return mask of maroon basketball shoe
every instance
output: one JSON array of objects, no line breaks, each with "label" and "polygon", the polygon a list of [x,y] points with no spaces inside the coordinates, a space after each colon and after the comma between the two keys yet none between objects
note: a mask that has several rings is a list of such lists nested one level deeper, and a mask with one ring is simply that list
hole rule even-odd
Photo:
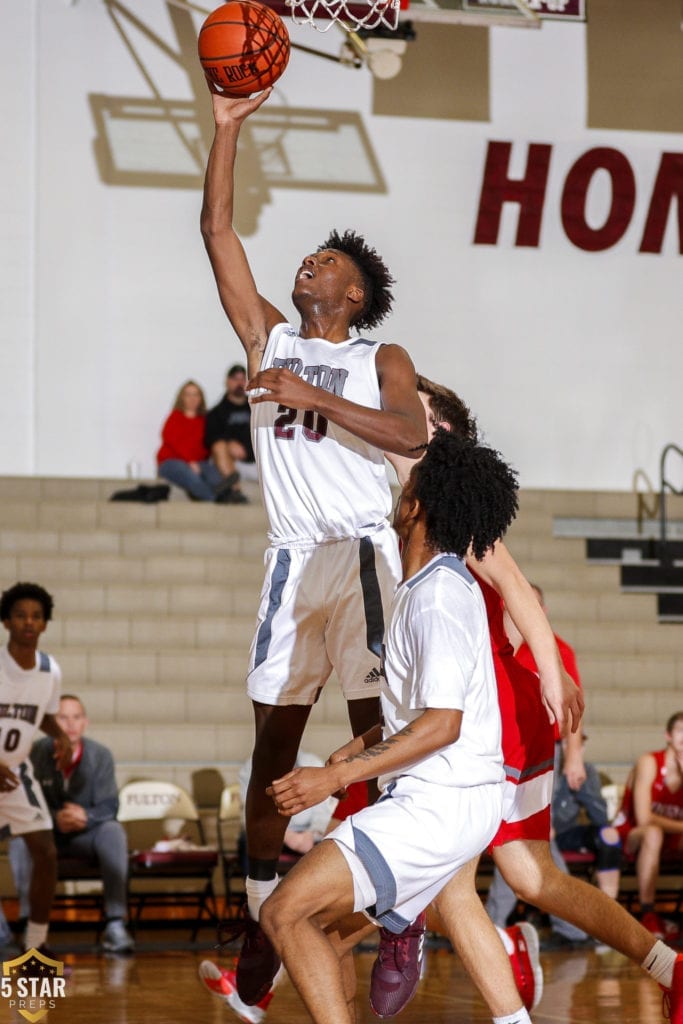
[{"label": "maroon basketball shoe", "polygon": [[426,925],[426,913],[422,912],[401,934],[395,934],[383,928],[380,929],[380,941],[377,958],[372,969],[370,991],[370,1005],[374,1014],[381,1018],[389,1018],[401,1012],[414,996],[420,979],[423,962]]}]

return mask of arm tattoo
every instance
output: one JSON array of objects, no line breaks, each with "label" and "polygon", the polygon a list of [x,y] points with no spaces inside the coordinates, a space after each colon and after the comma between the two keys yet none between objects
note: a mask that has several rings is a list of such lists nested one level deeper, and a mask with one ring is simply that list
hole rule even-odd
[{"label": "arm tattoo", "polygon": [[410,725],[406,725],[400,732],[380,741],[369,748],[345,759],[346,763],[350,763],[356,760],[370,760],[380,755],[388,750],[398,742],[402,736],[412,735],[414,731]]}]

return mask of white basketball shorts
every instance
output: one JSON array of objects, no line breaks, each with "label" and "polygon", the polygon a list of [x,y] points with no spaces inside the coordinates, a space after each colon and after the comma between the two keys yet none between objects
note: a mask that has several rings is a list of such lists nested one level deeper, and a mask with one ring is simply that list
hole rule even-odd
[{"label": "white basketball shorts", "polygon": [[425,909],[460,868],[477,856],[488,846],[500,825],[502,809],[502,783],[470,787],[447,787],[403,776],[389,786],[378,802],[349,817],[328,837],[337,843],[348,864],[354,880],[355,911],[363,911],[371,920],[395,933],[399,933]]},{"label": "white basketball shorts", "polygon": [[13,790],[0,793],[0,838],[47,830],[52,831],[53,823],[41,788],[34,778],[31,761],[28,759],[12,770],[19,779],[19,785]]},{"label": "white basketball shorts", "polygon": [[266,574],[262,591],[255,635],[251,644],[247,689],[250,699],[269,705],[313,705],[332,671],[336,670],[345,698],[351,700],[377,696],[379,692],[379,666],[385,623],[396,586],[400,579],[400,561],[396,536],[389,527],[381,528],[369,536],[332,542],[310,548],[269,548],[265,554]]}]

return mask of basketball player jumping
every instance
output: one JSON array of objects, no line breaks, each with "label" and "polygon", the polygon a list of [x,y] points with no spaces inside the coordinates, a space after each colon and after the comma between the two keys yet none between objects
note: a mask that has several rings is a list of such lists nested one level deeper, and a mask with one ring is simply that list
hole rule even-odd
[{"label": "basketball player jumping", "polygon": [[392,278],[379,256],[355,232],[334,233],[317,251],[305,257],[295,275],[292,299],[301,320],[298,330],[257,291],[242,245],[233,228],[234,163],[241,124],[270,95],[268,91],[248,100],[235,100],[213,93],[215,135],[207,166],[201,226],[223,306],[247,354],[255,454],[270,528],[265,580],[249,664],[248,691],[255,711],[255,738],[251,779],[246,802],[246,825],[249,865],[247,888],[250,917],[237,970],[238,993],[251,1006],[264,997],[280,964],[257,922],[261,905],[277,884],[276,869],[286,824],[265,792],[271,781],[291,770],[310,711],[334,666],[347,699],[353,735],[362,734],[378,721],[379,661],[385,614],[401,571],[396,540],[387,520],[392,504],[382,451],[408,455],[427,441],[424,414],[416,390],[414,368],[405,350],[395,345],[379,345],[353,335],[355,331],[378,326],[390,310]]}]

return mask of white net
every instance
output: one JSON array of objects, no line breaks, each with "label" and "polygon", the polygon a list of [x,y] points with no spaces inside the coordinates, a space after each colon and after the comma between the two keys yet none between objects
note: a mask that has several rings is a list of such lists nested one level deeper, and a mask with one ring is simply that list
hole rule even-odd
[{"label": "white net", "polygon": [[298,24],[310,24],[319,31],[326,31],[336,22],[340,21],[356,28],[372,29],[382,26],[393,30],[397,27],[400,8],[400,0],[286,0],[292,20]]}]

